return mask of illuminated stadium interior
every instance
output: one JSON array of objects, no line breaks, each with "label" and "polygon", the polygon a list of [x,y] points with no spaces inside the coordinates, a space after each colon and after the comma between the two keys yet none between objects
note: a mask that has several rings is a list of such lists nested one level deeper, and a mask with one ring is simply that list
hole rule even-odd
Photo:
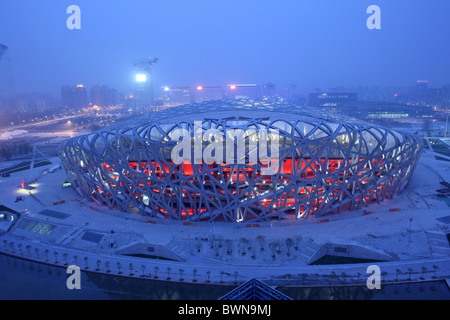
[{"label": "illuminated stadium interior", "polygon": [[[174,220],[205,221],[253,222],[314,217],[367,207],[373,202],[377,203],[392,197],[407,185],[422,152],[422,141],[415,136],[325,112],[319,109],[290,104],[257,100],[219,100],[181,106],[155,112],[141,118],[93,133],[67,140],[59,147],[59,154],[73,186],[83,197],[118,210]],[[225,140],[217,139],[237,130],[250,133],[243,139],[246,150],[240,155],[226,148],[225,154],[204,152],[214,141],[216,146],[225,146]],[[181,142],[172,135],[177,129],[190,133],[191,156],[184,152],[181,161],[173,161],[173,150]],[[270,148],[277,145],[277,159],[261,148]],[[199,144],[203,157],[190,160]],[[258,133],[268,132],[266,145]],[[221,161],[231,156],[235,161]],[[212,153],[216,157],[219,161],[211,161]],[[218,136],[211,137],[211,132],[219,132]]]}]

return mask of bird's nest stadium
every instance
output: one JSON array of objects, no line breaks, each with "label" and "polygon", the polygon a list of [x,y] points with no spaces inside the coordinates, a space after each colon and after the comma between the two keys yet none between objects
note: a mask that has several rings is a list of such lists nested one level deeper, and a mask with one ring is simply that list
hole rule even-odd
[{"label": "bird's nest stadium", "polygon": [[285,103],[251,100],[220,100],[180,106],[149,114],[138,119],[65,141],[59,146],[59,154],[74,188],[85,198],[118,210],[174,220],[200,221],[261,222],[277,219],[298,219],[363,208],[392,197],[406,186],[412,175],[423,148],[421,140],[415,136],[325,112],[319,109]]}]

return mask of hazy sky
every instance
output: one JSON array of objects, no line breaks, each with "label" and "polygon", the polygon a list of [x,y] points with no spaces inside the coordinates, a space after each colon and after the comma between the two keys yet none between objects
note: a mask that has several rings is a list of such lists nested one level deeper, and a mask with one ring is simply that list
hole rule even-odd
[{"label": "hazy sky", "polygon": [[[133,89],[133,60],[152,56],[161,59],[154,69],[155,85],[195,85],[274,82],[280,85],[296,84],[300,87],[316,87],[372,85],[413,85],[416,80],[428,79],[432,87],[450,83],[450,0],[196,0],[1,0],[0,5],[0,42],[8,46],[16,92],[48,91],[58,93],[62,84],[107,84],[124,91]],[[74,4],[81,8],[81,30],[70,30],[66,27],[67,7]],[[381,9],[381,30],[369,30],[365,24],[369,16],[366,12],[369,5],[378,5]]]}]

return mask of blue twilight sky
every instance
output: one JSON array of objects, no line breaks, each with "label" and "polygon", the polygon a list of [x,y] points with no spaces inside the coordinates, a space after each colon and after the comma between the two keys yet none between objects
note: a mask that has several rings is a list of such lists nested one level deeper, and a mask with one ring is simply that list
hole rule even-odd
[{"label": "blue twilight sky", "polygon": [[[58,95],[61,85],[82,83],[86,85],[107,84],[125,92],[133,88],[133,60],[152,56],[161,59],[154,69],[155,85],[196,85],[273,82],[280,86],[295,84],[302,88],[325,88],[334,86],[385,85],[413,86],[416,80],[430,80],[430,86],[439,87],[450,82],[450,0],[215,0],[1,0],[0,5],[0,43],[8,46],[10,63],[16,92],[48,91]],[[70,30],[66,28],[67,7],[74,4],[81,8],[81,30]],[[378,5],[381,9],[381,30],[369,30],[365,24],[369,16],[366,12],[369,5]]]}]

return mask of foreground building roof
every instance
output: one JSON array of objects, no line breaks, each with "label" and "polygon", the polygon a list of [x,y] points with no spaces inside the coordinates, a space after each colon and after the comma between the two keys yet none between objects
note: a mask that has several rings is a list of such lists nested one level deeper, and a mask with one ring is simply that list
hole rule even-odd
[{"label": "foreground building roof", "polygon": [[277,290],[258,280],[253,278],[234,289],[230,292],[220,298],[219,300],[292,300],[291,298]]}]

